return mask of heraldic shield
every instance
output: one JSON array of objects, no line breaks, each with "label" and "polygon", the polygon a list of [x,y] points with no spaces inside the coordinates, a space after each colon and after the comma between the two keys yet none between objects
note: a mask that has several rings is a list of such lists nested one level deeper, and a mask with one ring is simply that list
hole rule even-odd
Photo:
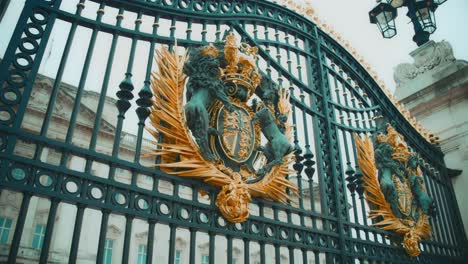
[{"label": "heraldic shield", "polygon": [[362,180],[366,198],[371,210],[368,216],[374,220],[374,225],[396,234],[392,238],[396,244],[402,244],[407,254],[414,257],[420,255],[419,242],[430,237],[432,231],[428,218],[435,215],[435,206],[433,200],[428,195],[424,185],[422,172],[419,166],[419,158],[416,153],[411,152],[402,135],[390,124],[377,120],[378,126],[378,132],[373,141],[366,135],[363,140],[357,135],[355,135],[359,166],[363,174]]},{"label": "heraldic shield", "polygon": [[[207,183],[221,188],[216,200],[216,204],[222,214],[228,221],[236,223],[245,221],[249,215],[249,203],[254,196],[285,203],[290,199],[290,194],[297,195],[297,187],[285,177],[295,171],[291,169],[294,157],[293,148],[291,144],[293,127],[291,123],[291,109],[288,92],[260,74],[256,67],[257,48],[244,43],[239,43],[234,32],[226,32],[224,40],[193,49],[187,54],[178,54],[163,48],[157,52],[156,61],[159,71],[152,73],[152,87],[154,98],[151,110],[149,132],[159,141],[152,152],[144,155],[161,157],[161,163],[156,165],[165,172],[183,177],[199,178]],[[265,146],[260,145],[262,134],[267,140]]]},{"label": "heraldic shield", "polygon": [[234,105],[233,106],[233,111],[228,110],[222,105],[212,116],[214,127],[219,133],[219,135],[214,135],[215,140],[212,141],[210,145],[212,150],[219,157],[224,160],[228,159],[236,164],[240,166],[244,164],[251,159],[255,147],[255,131],[251,113],[249,113],[247,109]]}]

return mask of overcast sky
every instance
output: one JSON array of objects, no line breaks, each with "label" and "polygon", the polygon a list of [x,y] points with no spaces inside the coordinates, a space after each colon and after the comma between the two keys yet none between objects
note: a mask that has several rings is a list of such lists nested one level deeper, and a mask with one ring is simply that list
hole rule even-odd
[{"label": "overcast sky", "polygon": [[[398,15],[396,19],[397,35],[391,39],[384,39],[381,35],[376,25],[369,23],[368,13],[376,4],[375,0],[310,0],[314,6],[319,17],[325,21],[337,31],[359,52],[378,74],[389,89],[393,90],[395,86],[393,79],[393,68],[400,63],[405,62],[412,62],[412,58],[408,54],[418,47],[412,40],[414,33],[410,20],[406,15],[407,8],[403,7],[398,9]],[[431,35],[430,39],[437,41],[445,40],[451,42],[456,59],[468,60],[468,0],[448,0],[435,11],[437,30]]]}]

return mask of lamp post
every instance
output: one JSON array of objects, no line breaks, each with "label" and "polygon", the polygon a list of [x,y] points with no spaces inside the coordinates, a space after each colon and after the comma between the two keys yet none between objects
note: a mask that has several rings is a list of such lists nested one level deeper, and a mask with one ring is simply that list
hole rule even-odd
[{"label": "lamp post", "polygon": [[396,34],[395,19],[397,16],[397,9],[401,7],[406,6],[408,10],[407,15],[410,18],[414,28],[415,34],[412,40],[419,46],[420,46],[429,41],[429,35],[433,33],[436,29],[436,25],[434,13],[437,7],[447,0],[378,0],[378,5],[372,9],[369,13],[370,22],[377,25],[384,38],[393,38]]}]

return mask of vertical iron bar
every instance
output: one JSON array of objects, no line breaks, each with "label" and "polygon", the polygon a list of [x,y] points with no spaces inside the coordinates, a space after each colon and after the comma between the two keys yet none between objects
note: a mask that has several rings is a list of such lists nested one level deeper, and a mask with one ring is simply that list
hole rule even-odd
[{"label": "vertical iron bar", "polygon": [[20,243],[23,231],[24,231],[24,226],[26,219],[28,209],[29,205],[32,195],[31,193],[23,193],[23,197],[20,210],[19,209],[18,219],[16,225],[15,230],[11,244],[10,249],[10,251],[8,257],[8,264],[15,264],[16,262],[16,258],[20,247]]},{"label": "vertical iron bar", "polygon": [[257,24],[254,20],[254,22],[252,22],[253,26],[253,31],[254,39],[257,40],[258,38],[258,31]]},{"label": "vertical iron bar", "polygon": [[122,259],[122,263],[125,264],[129,262],[130,243],[132,238],[132,226],[134,217],[130,215],[126,215],[126,222],[124,238],[123,252]]},{"label": "vertical iron bar", "polygon": [[104,252],[105,248],[105,244],[107,233],[107,226],[109,218],[110,210],[104,209],[102,209],[102,216],[100,230],[98,243],[98,247],[96,263],[101,264],[103,263]]},{"label": "vertical iron bar", "polygon": [[[433,175],[430,175],[426,165],[423,166],[421,166],[422,173],[426,176],[426,180],[427,182],[426,186],[428,193],[436,202],[435,203],[437,207],[439,203],[437,195],[435,188],[435,184],[438,182],[434,182],[434,180]],[[430,220],[432,224],[433,235],[433,239],[435,236],[435,241],[441,241],[441,232],[438,220],[436,223],[436,219],[432,218]]]},{"label": "vertical iron bar", "polygon": [[[67,63],[68,57],[74,38],[78,24],[78,20],[76,18],[72,23],[67,39],[61,59],[54,82],[50,96],[49,102],[46,110],[44,120],[41,128],[40,135],[45,136],[48,130],[52,116],[58,93],[61,84],[64,71]],[[75,13],[75,17],[80,17],[81,13],[84,8],[84,4],[85,0],[80,0]],[[34,158],[36,159],[40,158],[42,149],[40,145],[37,150]]]},{"label": "vertical iron bar", "polygon": [[[270,54],[269,34],[269,31],[267,26],[265,23],[264,28],[264,34],[266,42],[265,46],[265,50],[268,54],[270,58],[271,57]],[[267,66],[266,69],[267,76],[271,79],[271,63],[269,59],[266,59]]]},{"label": "vertical iron bar", "polygon": [[227,235],[226,237],[227,241],[227,264],[232,264],[233,262],[233,257],[232,253],[233,247],[232,239],[233,239],[231,235]]},{"label": "vertical iron bar", "polygon": [[[445,199],[444,196],[445,192],[442,190],[443,186],[444,183],[440,183],[437,187],[437,195],[438,199],[441,204],[440,209],[441,207],[441,219],[444,238],[444,242],[449,243],[449,238],[448,233],[450,232],[449,225],[452,225],[452,223],[449,223],[448,214],[448,204],[445,203]],[[431,172],[435,175],[436,175],[435,171],[431,167]]]},{"label": "vertical iron bar", "polygon": [[207,29],[206,21],[203,21],[202,24],[202,29],[201,33],[202,37],[202,43],[205,44],[207,43],[206,37]]},{"label": "vertical iron bar", "polygon": [[294,247],[290,246],[288,246],[289,258],[289,262],[290,264],[294,264],[295,260],[294,262]]},{"label": "vertical iron bar", "polygon": [[174,18],[171,19],[170,34],[170,39],[174,41],[170,43],[169,42],[169,46],[168,50],[172,52],[174,47],[175,41],[176,41],[175,37],[176,23],[176,19]]},{"label": "vertical iron bar", "polygon": [[[456,231],[459,235],[459,241],[458,245],[461,244],[466,244],[467,242],[466,230],[464,228],[463,221],[455,194],[453,186],[450,181],[450,183],[447,187],[448,191],[448,197],[449,201],[452,206],[450,207],[454,210],[453,214],[455,215],[454,220],[455,221],[457,222],[458,230]],[[447,177],[447,170],[445,167],[443,172],[446,177]],[[468,252],[467,254],[465,250],[464,256],[468,257]]]},{"label": "vertical iron bar", "polygon": [[209,264],[215,264],[215,238],[216,234],[215,233],[210,231],[209,234]]},{"label": "vertical iron bar", "polygon": [[[89,69],[93,54],[98,32],[99,32],[99,27],[94,27],[92,33],[89,43],[87,51],[83,68],[75,97],[74,104],[70,119],[65,141],[66,144],[71,144],[74,133],[77,120],[81,104],[81,100],[87,80]],[[103,12],[97,12],[96,22],[99,23],[102,21]],[[68,152],[63,152],[61,164],[65,164],[64,163],[68,157]],[[101,3],[99,8],[102,9],[104,8],[105,4]]]},{"label": "vertical iron bar", "polygon": [[[94,123],[89,149],[93,152],[95,150],[98,136],[102,120],[102,115],[107,95],[107,91],[115,55],[116,48],[118,41],[119,35],[117,31],[114,31],[111,44],[105,72],[103,81],[100,92],[100,96],[96,112],[96,117]],[[117,15],[116,20],[116,27],[120,29],[122,21],[124,9],[120,8]],[[89,173],[90,166],[88,161],[86,165],[87,170]]]},{"label": "vertical iron bar", "polygon": [[[359,225],[359,220],[357,208],[356,195],[356,181],[355,172],[351,164],[351,159],[349,154],[348,143],[347,131],[342,131],[343,135],[344,144],[346,148],[346,160],[347,168],[346,173],[349,174],[349,177],[354,177],[350,184],[354,184],[351,187],[351,196],[353,207],[354,222]],[[357,166],[356,159],[355,143],[353,139],[353,134],[349,130],[350,139],[354,155],[355,166]],[[347,107],[349,107],[349,102],[347,96],[348,95],[347,91],[343,91],[344,102]],[[355,227],[357,238],[360,239],[361,237],[360,229]],[[341,104],[340,96],[338,90],[337,93],[338,102]],[[354,108],[356,108],[354,98],[354,96],[351,100]],[[343,118],[340,118],[341,124],[345,125]],[[335,86],[338,87],[336,81],[336,77],[334,77],[335,81]],[[333,71],[335,66],[333,63],[332,65]],[[340,71],[340,75],[342,76],[342,71]],[[339,115],[342,116],[341,110]],[[346,87],[341,83],[342,87]],[[350,232],[350,236],[352,236],[352,232]],[[357,124],[358,129],[360,124]],[[364,217],[363,222],[366,221]]]},{"label": "vertical iron bar", "polygon": [[169,253],[168,264],[174,264],[175,250],[176,229],[176,228],[173,223],[169,225],[170,229],[169,246]]},{"label": "vertical iron bar", "polygon": [[[315,195],[313,179],[314,172],[312,170],[312,166],[316,163],[312,160],[313,156],[310,145],[308,128],[308,124],[305,111],[303,111],[304,134],[305,140],[305,151],[304,155],[306,159],[305,163],[307,167],[305,171],[309,180],[308,179],[309,186],[310,206],[312,211],[316,213],[315,199]],[[306,67],[307,81],[306,85],[310,88],[312,88],[312,79],[313,81],[312,71],[311,67],[312,63],[310,56],[306,56]],[[297,66],[296,66],[299,76],[299,78],[302,82],[302,69],[300,57],[299,53],[296,53]],[[312,225],[313,229],[317,229],[316,221],[316,217],[312,216]],[[295,36],[294,46],[299,49],[299,40],[297,36]],[[314,130],[317,131],[317,122],[312,121],[312,131]],[[305,43],[306,47],[309,47],[309,40],[305,37]],[[304,103],[305,96],[301,96],[301,102]],[[317,107],[311,103],[311,108]],[[309,95],[310,101],[312,101],[311,97],[314,95]],[[323,199],[320,198],[322,205],[323,204]],[[322,210],[324,206],[321,206]]]},{"label": "vertical iron bar", "polygon": [[243,239],[244,243],[244,264],[249,264],[250,262],[250,252],[249,245],[250,241],[246,238]]},{"label": "vertical iron bar", "polygon": [[219,42],[221,39],[220,34],[221,36],[220,22],[216,22],[216,28],[215,37],[217,42]]},{"label": "vertical iron bar", "polygon": [[[434,180],[432,175],[429,175],[428,171],[426,167],[427,166],[422,166],[421,168],[424,175],[426,175],[427,183],[426,187],[427,185],[428,194],[430,194],[436,202],[435,205],[438,206],[439,202],[437,199],[435,188],[435,184],[437,184]],[[439,223],[438,221],[437,223],[435,218],[430,218],[432,228],[433,232],[433,238],[435,238],[435,241],[441,241],[441,235],[440,233],[441,231],[439,227]]]},{"label": "vertical iron bar", "polygon": [[[134,62],[136,47],[139,37],[134,35],[132,38],[131,46],[128,60],[127,67],[124,80],[118,85],[120,89],[117,93],[117,96],[119,99],[116,104],[119,112],[117,119],[117,125],[115,131],[115,135],[112,150],[112,158],[118,158],[119,151],[124,120],[126,111],[131,107],[131,103],[129,102],[133,97],[132,92],[134,88],[132,81],[132,74]],[[137,16],[135,23],[134,30],[138,32],[140,28],[141,22],[141,18],[142,14],[140,10]],[[109,179],[113,180],[115,176],[116,167],[111,164],[109,174]]]},{"label": "vertical iron bar", "polygon": [[[318,174],[318,179],[320,191],[320,202],[321,212],[328,214],[328,204],[326,200],[326,195],[325,182],[324,177],[322,177],[323,173]],[[313,86],[320,85],[313,83],[314,78],[313,73],[312,65],[314,65],[311,56],[306,57],[307,68],[307,72],[309,87],[313,89]],[[315,132],[314,134],[320,135],[319,120],[320,117],[316,117],[318,118],[313,119],[313,128]],[[322,146],[319,136],[315,137],[316,153],[322,153]],[[317,170],[322,171],[324,170],[322,161],[323,157],[319,154],[317,157]],[[305,38],[305,45],[306,49],[314,49],[313,45],[310,41],[309,38]],[[314,101],[319,102],[324,99],[317,95],[313,94],[310,95],[312,101],[312,97],[316,97]],[[317,106],[311,101],[311,107],[317,108]],[[325,229],[328,229],[328,224],[324,221],[324,225]],[[315,212],[315,203],[313,200],[312,202]]]},{"label": "vertical iron bar", "polygon": [[[347,214],[343,217],[342,202],[346,203],[346,196],[339,192],[339,184],[341,180],[341,165],[334,159],[338,153],[335,152],[339,150],[339,144],[336,139],[336,128],[332,125],[332,121],[334,121],[333,107],[329,105],[329,99],[328,92],[330,87],[327,84],[328,73],[325,67],[324,55],[321,49],[320,36],[317,27],[313,27],[313,34],[316,38],[315,49],[318,60],[318,69],[320,90],[322,97],[322,102],[323,112],[325,116],[324,125],[326,135],[322,135],[328,141],[328,149],[325,150],[328,152],[329,160],[326,160],[329,164],[330,169],[324,173],[331,177],[331,184],[332,193],[334,193],[334,197],[329,197],[335,201],[327,201],[335,207],[330,209],[334,210],[337,218],[337,227],[339,238],[338,248],[340,249],[340,254],[337,258],[342,262],[346,262],[347,257],[347,253],[344,246],[345,244],[345,226],[342,222],[347,220],[346,218]],[[329,213],[329,209],[325,212]],[[331,257],[331,253],[327,257]],[[345,209],[347,206],[345,203]]]},{"label": "vertical iron bar", "polygon": [[[364,199],[363,192],[358,190],[358,192],[361,208],[361,212],[363,220],[363,224],[368,227],[368,221]],[[354,154],[354,163],[357,168],[358,165],[356,148],[354,140],[351,140],[353,152]],[[358,236],[360,239],[360,231],[363,231],[365,235],[366,240],[369,240],[369,232],[367,229],[363,229],[358,232],[359,236]],[[351,95],[351,103],[353,108],[357,108],[356,104],[356,100],[354,96]],[[346,106],[349,106],[349,103],[347,99],[347,94],[345,94],[345,100]],[[360,130],[360,126],[359,122],[356,122],[356,127]],[[341,70],[340,72],[340,76],[344,78],[343,76],[343,72]],[[358,187],[362,189],[362,186]],[[375,235],[374,238],[375,240]]]},{"label": "vertical iron bar", "polygon": [[265,242],[263,241],[259,241],[260,251],[260,264],[266,264],[265,247]]},{"label": "vertical iron bar", "polygon": [[148,222],[149,226],[148,227],[147,248],[147,253],[146,264],[151,264],[152,262],[153,256],[154,240],[154,236],[156,221],[152,219],[149,219]]},{"label": "vertical iron bar", "polygon": [[77,211],[73,233],[72,241],[70,251],[69,260],[69,264],[75,264],[77,260],[78,250],[80,238],[80,236],[82,228],[83,217],[86,206],[82,204],[78,204],[77,207]]},{"label": "vertical iron bar", "polygon": [[55,224],[55,220],[57,211],[58,203],[59,205],[59,200],[55,198],[52,198],[47,221],[45,233],[40,256],[39,263],[47,263],[52,236],[53,230]]},{"label": "vertical iron bar", "polygon": [[[448,228],[451,235],[451,239],[452,245],[457,245],[458,243],[462,244],[463,239],[459,239],[463,232],[456,232],[455,229],[456,228],[459,230],[464,230],[464,227],[456,223],[457,218],[454,212],[455,209],[454,206],[450,206],[451,204],[456,205],[457,203],[450,200],[450,190],[448,186],[450,183],[450,179],[446,179],[445,184],[442,185],[442,195],[443,193],[442,199],[445,205],[445,209],[448,211],[448,215],[444,215],[447,219],[447,228]],[[441,176],[442,176],[440,171],[438,169],[436,173],[437,174]]]},{"label": "vertical iron bar", "polygon": [[[274,245],[275,249],[275,263],[277,264],[281,264],[280,253],[280,243],[277,243]],[[273,209],[273,213],[274,221],[279,221],[279,217],[278,208],[275,206],[273,206],[272,209]],[[280,234],[279,229],[278,228],[276,234],[275,234],[277,239],[279,239],[281,235]]]},{"label": "vertical iron bar", "polygon": [[[441,183],[436,178],[431,187],[430,185],[431,193],[436,202],[437,208],[437,209],[441,214],[438,218],[438,220],[433,222],[436,224],[433,228],[433,230],[438,231],[438,242],[443,243],[446,238],[446,232],[444,226],[445,224],[442,216],[444,213],[442,209],[443,205],[441,199],[440,194],[438,190],[438,185]],[[435,175],[431,173],[431,169],[430,165],[426,165],[428,166],[422,167],[423,173],[424,174],[425,174],[429,177],[433,177],[433,179]],[[439,249],[440,251],[440,246]]]},{"label": "vertical iron bar", "polygon": [[[265,264],[266,259],[265,254],[265,242],[263,241],[259,241],[260,253],[260,264]],[[264,203],[263,205],[262,201],[258,201],[257,206],[258,204],[259,212],[259,217],[263,218],[264,216]]]},{"label": "vertical iron bar", "polygon": [[[438,191],[440,195],[439,200],[442,204],[442,208],[441,215],[443,220],[444,226],[444,230],[445,240],[447,244],[450,244],[453,235],[451,226],[453,226],[453,223],[451,218],[449,206],[446,195],[447,193],[445,190],[445,186],[446,182],[441,182],[438,187]],[[433,171],[434,174],[437,175],[441,176],[438,171]]]},{"label": "vertical iron bar", "polygon": [[280,248],[280,244],[278,243],[274,245],[275,249],[275,264],[281,264]]},{"label": "vertical iron bar", "polygon": [[186,38],[186,40],[190,40],[189,41],[191,40],[192,28],[192,20],[189,19],[187,22]]},{"label": "vertical iron bar", "polygon": [[195,263],[196,244],[196,230],[195,228],[191,228],[189,229],[190,233],[190,246],[189,259],[189,263]]}]

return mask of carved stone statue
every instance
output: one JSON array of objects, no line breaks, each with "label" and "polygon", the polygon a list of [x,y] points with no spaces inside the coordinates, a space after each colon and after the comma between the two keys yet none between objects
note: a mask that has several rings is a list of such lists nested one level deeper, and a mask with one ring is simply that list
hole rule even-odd
[{"label": "carved stone statue", "polygon": [[396,89],[395,94],[397,98],[405,98],[400,96],[408,94],[403,90],[412,90],[429,85],[434,81],[433,76],[440,76],[439,79],[467,64],[466,62],[455,59],[452,48],[449,42],[445,41],[438,42],[430,41],[429,42],[410,53],[411,57],[415,60],[411,63],[402,63],[396,66],[393,75],[396,85]]}]

